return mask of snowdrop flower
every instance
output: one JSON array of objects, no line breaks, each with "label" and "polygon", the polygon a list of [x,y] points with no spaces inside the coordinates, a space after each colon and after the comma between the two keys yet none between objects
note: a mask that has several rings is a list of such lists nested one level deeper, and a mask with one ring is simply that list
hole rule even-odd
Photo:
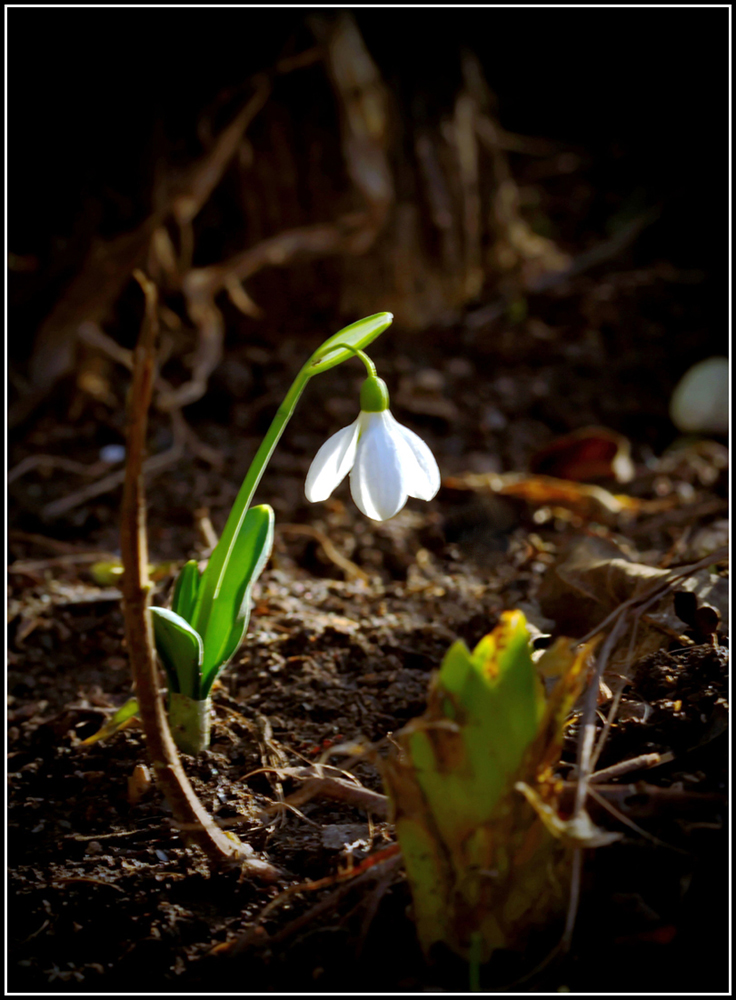
[{"label": "snowdrop flower", "polygon": [[362,385],[360,398],[361,412],[355,421],[329,438],[315,456],[308,473],[305,486],[306,497],[311,503],[326,500],[349,472],[351,493],[355,504],[363,514],[374,520],[383,521],[392,517],[404,507],[409,496],[428,501],[437,494],[440,484],[440,475],[437,463],[428,446],[419,436],[399,423],[390,412],[387,387],[382,379],[370,375]]}]

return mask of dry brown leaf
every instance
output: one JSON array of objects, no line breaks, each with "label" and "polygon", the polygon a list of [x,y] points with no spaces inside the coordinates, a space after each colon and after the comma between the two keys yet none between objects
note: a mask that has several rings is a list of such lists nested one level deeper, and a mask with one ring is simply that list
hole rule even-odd
[{"label": "dry brown leaf", "polygon": [[582,482],[597,478],[614,479],[620,483],[629,482],[634,476],[634,468],[630,454],[630,441],[622,435],[603,427],[586,427],[560,437],[535,453],[531,458],[530,467],[533,473]]},{"label": "dry brown leaf", "polygon": [[[624,602],[643,594],[659,581],[665,582],[672,576],[672,570],[661,569],[632,561],[611,541],[593,536],[587,536],[577,540],[547,573],[538,595],[541,611],[556,622],[558,630],[570,634],[583,635]],[[677,639],[685,629],[685,625],[674,611],[674,592],[691,590],[701,603],[706,603],[718,609],[725,631],[728,625],[728,582],[705,569],[701,569],[669,589],[621,636],[611,661],[611,668],[621,667],[628,658],[637,659],[662,647],[670,639]]]},{"label": "dry brown leaf", "polygon": [[623,512],[634,514],[664,510],[676,502],[668,497],[662,500],[645,500],[624,495],[615,495],[600,486],[574,482],[549,476],[520,473],[496,473],[478,474],[469,473],[443,480],[443,485],[451,488],[495,493],[524,500],[534,506],[557,507],[571,511],[586,520],[596,520],[605,524],[613,524]]}]

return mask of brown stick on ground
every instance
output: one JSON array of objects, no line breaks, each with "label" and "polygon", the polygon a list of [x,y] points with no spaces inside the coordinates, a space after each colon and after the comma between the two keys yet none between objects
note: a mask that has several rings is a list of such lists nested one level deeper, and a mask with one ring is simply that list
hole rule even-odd
[{"label": "brown stick on ground", "polygon": [[148,566],[143,465],[148,415],[155,376],[154,348],[157,330],[156,286],[137,270],[135,276],[146,296],[146,312],[134,358],[133,378],[130,392],[127,437],[127,460],[122,503],[121,552],[124,571],[122,585],[124,614],[128,647],[139,706],[139,712],[156,778],[171,808],[177,824],[189,831],[188,838],[199,846],[214,864],[240,863],[246,873],[270,881],[276,879],[279,873],[273,866],[254,857],[252,848],[218,828],[195,794],[185,774],[168,726],[163,704],[158,694],[158,683],[151,615],[149,610],[150,590],[147,570]]}]

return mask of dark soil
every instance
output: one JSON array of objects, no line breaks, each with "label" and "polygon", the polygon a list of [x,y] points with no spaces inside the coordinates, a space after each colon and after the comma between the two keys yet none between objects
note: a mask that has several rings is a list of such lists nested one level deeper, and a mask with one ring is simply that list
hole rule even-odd
[{"label": "dark soil", "polygon": [[[67,467],[32,467],[11,482],[8,773],[8,986],[13,993],[383,993],[469,990],[468,966],[450,954],[421,955],[411,918],[410,893],[400,866],[362,879],[294,893],[260,920],[259,914],[282,890],[337,874],[395,842],[387,817],[319,796],[291,810],[277,806],[302,784],[278,771],[324,761],[347,769],[368,789],[382,792],[380,763],[389,736],[424,711],[430,675],[455,637],[473,644],[494,627],[502,610],[521,606],[543,637],[561,630],[539,610],[538,591],[570,544],[584,537],[606,538],[633,562],[653,567],[687,565],[727,544],[727,452],[725,439],[680,441],[666,411],[673,387],[691,362],[724,351],[722,295],[707,261],[669,250],[680,211],[670,205],[640,240],[615,257],[480,324],[465,321],[416,333],[391,327],[371,352],[392,393],[392,411],[431,445],[444,477],[528,470],[539,450],[570,430],[597,424],[629,437],[635,469],[633,481],[598,480],[601,486],[645,501],[639,512],[603,517],[445,485],[429,505],[413,500],[387,524],[368,521],[355,510],[346,482],[326,504],[308,505],[302,489],[311,459],[326,437],[355,418],[362,373],[356,362],[332,371],[310,384],[259,488],[257,500],[274,506],[277,526],[274,554],[257,587],[248,636],[213,692],[214,715],[211,750],[183,764],[210,814],[283,872],[278,884],[256,884],[235,870],[213,871],[202,854],[186,846],[159,791],[146,783],[147,751],[141,730],[129,727],[105,742],[80,746],[132,692],[116,580],[95,579],[80,552],[110,560],[118,550],[119,488],[81,501],[56,518],[43,511],[91,482]],[[543,932],[528,955],[497,955],[482,972],[483,990],[657,993],[725,992],[728,985],[728,630],[685,617],[662,629],[660,648],[635,657],[599,768],[652,752],[664,755],[661,765],[610,780],[623,789],[610,808],[591,802],[594,820],[623,839],[586,855],[581,899],[571,951],[536,971],[535,967],[559,941],[560,927]],[[259,325],[229,310],[225,359],[211,378],[206,397],[183,411],[188,423],[213,453],[208,461],[190,452],[148,480],[149,550],[160,604],[167,600],[176,570],[187,558],[206,558],[208,519],[218,532],[272,414],[306,356],[340,321],[301,318],[302,336],[284,336],[285,323],[269,323],[267,281],[261,289],[267,317]],[[123,442],[126,373],[115,366],[102,373],[114,398],[105,400],[70,377],[57,384],[13,435],[10,467],[41,453],[93,466],[104,446]],[[626,205],[615,165],[591,158],[578,174],[539,181],[543,207],[572,254],[605,239],[605,220]],[[105,330],[130,347],[141,315],[135,288]],[[187,328],[165,376],[183,382],[195,333]],[[153,412],[150,451],[163,452],[172,444],[169,418]],[[577,713],[569,728],[560,774],[569,776],[577,745]],[[298,270],[303,284],[321,276],[329,302],[331,270]],[[326,537],[352,566],[333,560],[320,540]],[[580,621],[579,637],[600,620]],[[724,562],[710,570],[725,579]]]},{"label": "dark soil", "polygon": [[[331,991],[349,984],[373,991],[467,988],[465,970],[453,960],[425,966],[415,942],[407,887],[399,874],[375,899],[375,884],[357,886],[321,916],[271,947],[268,940],[334,888],[295,896],[264,922],[264,935],[238,958],[208,957],[214,945],[242,933],[281,887],[321,878],[393,841],[390,823],[347,806],[319,799],[270,819],[261,811],[298,785],[259,768],[327,760],[350,767],[350,757],[328,755],[334,744],[379,743],[423,710],[430,673],[457,635],[472,644],[493,627],[501,610],[530,602],[551,559],[580,528],[553,518],[540,525],[532,509],[445,489],[429,506],[414,501],[391,522],[377,525],[359,517],[343,486],[331,502],[311,509],[300,497],[310,456],[340,418],[324,405],[338,386],[337,375],[308,393],[259,494],[276,506],[279,529],[274,557],[260,583],[247,640],[215,692],[212,748],[199,759],[185,761],[196,790],[209,810],[285,872],[282,886],[263,886],[209,870],[204,858],[186,849],[155,789],[131,806],[127,781],[147,755],[140,732],[122,731],[107,743],[79,748],[130,690],[119,603],[76,565],[29,570],[11,575],[15,633],[10,670],[10,813],[11,986],[15,990],[138,991],[143,968],[148,990],[266,990]],[[683,649],[675,639],[637,664],[602,766],[651,751],[675,751],[675,760],[645,775],[649,786],[683,793],[675,800],[634,796],[623,810],[644,832],[629,828],[604,813],[597,821],[624,832],[624,840],[589,857],[574,952],[562,966],[544,974],[543,984],[581,989],[597,967],[606,964],[608,990],[629,989],[628,968],[637,967],[637,989],[673,989],[684,981],[719,989],[726,970],[725,706],[727,693],[725,649],[702,644]],[[452,429],[397,408],[433,444],[444,473],[466,469],[469,454],[506,464],[501,435],[491,443],[477,411],[504,402],[492,386],[502,370],[474,345],[465,346],[461,366],[443,335],[418,345],[385,336],[380,368],[390,381],[417,378],[432,367],[458,411]],[[151,554],[154,562],[187,557],[202,550],[190,516],[192,495],[220,525],[255,437],[235,430],[243,404],[233,401],[228,423],[202,422],[197,430],[226,456],[227,476],[186,460],[149,486]],[[112,496],[73,511],[64,531],[83,550],[115,551],[116,504]],[[654,565],[683,531],[673,511],[674,523],[637,524],[637,550]],[[509,418],[517,467],[524,465],[524,448],[549,434],[525,404]],[[289,531],[293,523],[315,525],[369,577],[347,580],[315,540]],[[587,403],[597,421],[610,420],[618,396],[608,388],[602,397],[595,368],[587,382]],[[22,500],[40,486],[45,500],[78,485],[62,473],[50,481],[28,476],[18,486]],[[11,539],[15,559],[44,559],[44,544],[19,530]],[[356,763],[354,773],[366,787],[381,791],[380,772],[371,758]],[[692,508],[717,510],[720,490],[695,484]],[[51,448],[65,429],[48,415],[37,427]],[[473,369],[492,374],[470,397],[461,383]],[[536,378],[561,379],[566,368],[550,361]],[[522,400],[527,380],[508,368],[505,374]],[[696,534],[718,521],[712,514],[690,525]],[[276,361],[268,370],[270,385],[288,370]],[[346,412],[353,407],[352,395],[334,398]],[[82,425],[74,447],[84,449]],[[15,523],[31,524],[21,509]],[[679,562],[696,557],[685,547]]]}]

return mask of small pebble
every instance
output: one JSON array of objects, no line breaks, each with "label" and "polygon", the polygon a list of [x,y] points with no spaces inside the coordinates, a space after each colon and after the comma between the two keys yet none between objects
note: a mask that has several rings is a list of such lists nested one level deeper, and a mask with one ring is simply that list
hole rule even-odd
[{"label": "small pebble", "polygon": [[116,464],[125,460],[125,447],[121,444],[108,444],[100,449],[99,456],[99,460],[112,464]]},{"label": "small pebble", "polygon": [[670,416],[676,427],[683,433],[717,433],[722,434],[728,432],[729,406],[729,363],[726,357],[714,357],[704,360],[691,367],[682,378],[675,389],[670,404]]},{"label": "small pebble", "polygon": [[128,779],[128,801],[131,806],[135,806],[147,793],[151,789],[152,781],[149,769],[144,764],[137,764]]}]

